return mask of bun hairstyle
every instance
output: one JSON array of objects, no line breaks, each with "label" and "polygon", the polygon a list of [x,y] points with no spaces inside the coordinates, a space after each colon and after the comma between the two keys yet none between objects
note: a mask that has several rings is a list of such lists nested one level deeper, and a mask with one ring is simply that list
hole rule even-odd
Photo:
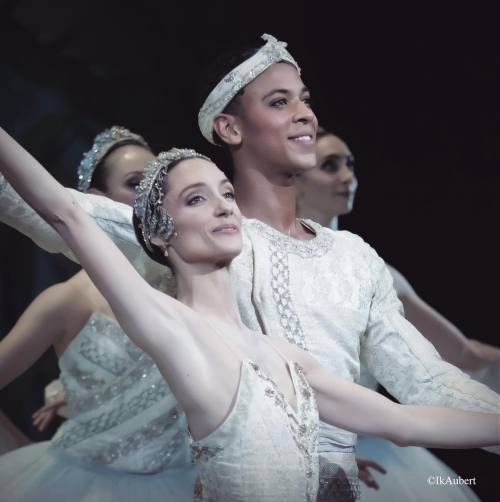
[{"label": "bun hairstyle", "polygon": [[171,265],[168,259],[164,254],[163,250],[158,246],[153,244],[151,245],[152,249],[149,249],[146,245],[140,226],[140,221],[134,211],[132,221],[135,234],[138,241],[141,245],[143,249],[150,258],[156,262],[167,267],[171,268]]}]

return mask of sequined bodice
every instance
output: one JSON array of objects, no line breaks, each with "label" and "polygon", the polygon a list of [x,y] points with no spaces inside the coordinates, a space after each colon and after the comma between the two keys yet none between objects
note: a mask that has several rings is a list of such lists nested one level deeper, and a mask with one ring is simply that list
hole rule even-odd
[{"label": "sequined bodice", "polygon": [[218,428],[200,441],[193,441],[192,448],[200,473],[204,501],[231,502],[273,501],[302,502],[315,500],[318,484],[318,457],[317,452],[318,430],[318,413],[313,393],[299,365],[295,363],[288,364],[297,396],[297,411],[291,406],[272,380],[251,360],[246,359],[242,362],[240,382],[236,399],[230,414]]},{"label": "sequined bodice", "polygon": [[53,439],[53,445],[68,454],[90,463],[104,464],[122,470],[141,473],[157,472],[169,467],[187,465],[191,460],[186,432],[187,426],[184,414],[180,413],[173,395],[153,361],[131,342],[116,323],[102,314],[94,313],[82,330],[66,349],[59,361],[61,377],[69,407],[71,418],[62,425]]}]

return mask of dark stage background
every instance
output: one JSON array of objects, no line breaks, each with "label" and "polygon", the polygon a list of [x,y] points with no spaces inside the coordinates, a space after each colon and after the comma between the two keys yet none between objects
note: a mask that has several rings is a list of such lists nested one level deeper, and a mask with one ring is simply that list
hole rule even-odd
[{"label": "dark stage background", "polygon": [[[310,87],[320,122],[346,140],[357,158],[357,173],[360,183],[354,213],[342,219],[341,226],[362,235],[387,260],[403,272],[420,295],[461,328],[467,336],[498,344],[497,217],[499,213],[498,93],[500,78],[498,31],[493,13],[469,5],[469,9],[391,7],[290,0],[283,2],[156,2],[145,0],[132,4],[107,1],[0,1],[0,123],[67,185],[74,185],[76,165],[97,131],[117,123],[142,134],[156,150],[177,146],[194,146],[226,164],[226,159],[203,140],[197,128],[194,89],[201,65],[225,48],[256,40],[265,31],[285,40],[302,67],[304,81]],[[0,227],[0,336],[4,336],[33,297],[46,287],[67,277],[77,269],[60,257],[48,256],[10,229]],[[39,364],[1,392],[2,408],[34,441],[42,438],[29,425],[31,413],[41,404],[43,386],[57,375],[54,355],[49,351]],[[499,459],[482,451],[437,452],[465,478],[477,477],[476,490],[484,500],[494,500]]]}]

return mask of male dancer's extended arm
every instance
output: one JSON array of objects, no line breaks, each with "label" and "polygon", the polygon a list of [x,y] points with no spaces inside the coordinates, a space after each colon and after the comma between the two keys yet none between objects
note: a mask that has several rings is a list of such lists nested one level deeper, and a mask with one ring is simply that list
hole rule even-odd
[{"label": "male dancer's extended arm", "polygon": [[399,401],[406,404],[434,405],[447,406],[466,410],[499,412],[500,407],[500,396],[484,385],[475,381],[452,365],[442,360],[432,344],[425,339],[403,316],[401,305],[392,284],[392,278],[383,261],[371,250],[374,284],[370,314],[366,331],[361,341],[361,360],[376,379]]},{"label": "male dancer's extended arm", "polygon": [[[98,195],[86,194],[67,188],[82,209],[90,215],[120,249],[134,266],[144,275],[144,269],[148,268],[148,274],[156,273],[161,274],[163,270],[144,253],[136,239],[132,225],[132,210],[129,206]],[[70,249],[58,233],[33,210],[17,193],[0,173],[0,221],[17,230],[28,237],[43,250],[52,253],[62,253],[73,261],[77,261]]]}]

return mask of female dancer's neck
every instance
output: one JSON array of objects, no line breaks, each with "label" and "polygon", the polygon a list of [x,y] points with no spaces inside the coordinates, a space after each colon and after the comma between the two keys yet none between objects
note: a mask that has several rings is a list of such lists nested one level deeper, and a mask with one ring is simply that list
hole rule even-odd
[{"label": "female dancer's neck", "polygon": [[207,273],[193,274],[177,274],[177,299],[186,305],[190,307],[200,315],[229,322],[241,327],[243,324],[240,316],[235,294],[234,294],[227,266]]}]

